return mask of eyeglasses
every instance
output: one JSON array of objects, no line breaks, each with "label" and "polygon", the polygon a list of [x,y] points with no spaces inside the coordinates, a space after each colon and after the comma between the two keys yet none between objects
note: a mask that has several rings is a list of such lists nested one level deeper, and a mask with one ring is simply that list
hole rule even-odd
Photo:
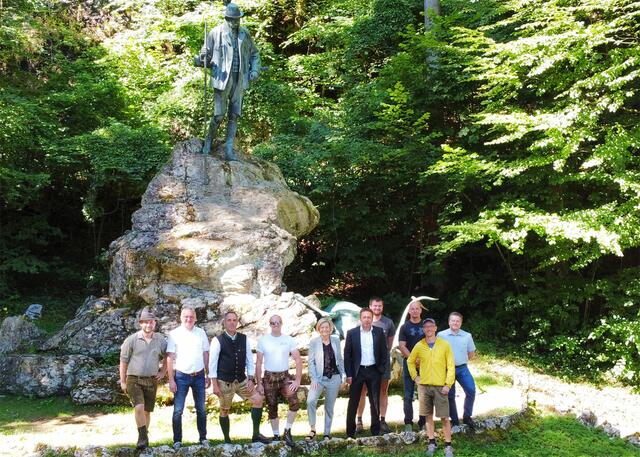
[{"label": "eyeglasses", "polygon": [[281,322],[280,321],[276,321],[274,322],[270,322],[268,323],[272,326],[276,326],[281,325]]}]

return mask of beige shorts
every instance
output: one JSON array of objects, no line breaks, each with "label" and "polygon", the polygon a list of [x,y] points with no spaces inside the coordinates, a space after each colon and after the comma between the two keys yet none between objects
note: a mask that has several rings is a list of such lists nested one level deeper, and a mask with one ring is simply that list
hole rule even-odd
[{"label": "beige shorts", "polygon": [[433,415],[434,407],[437,418],[449,418],[449,407],[448,396],[442,393],[443,386],[424,385],[420,384],[418,386],[419,412],[420,416],[426,416]]},{"label": "beige shorts", "polygon": [[247,379],[241,382],[236,381],[230,382],[226,382],[218,379],[218,383],[221,393],[219,401],[220,401],[220,409],[229,409],[231,408],[234,395],[236,394],[244,400],[246,400],[252,397],[255,391],[255,386],[253,390],[249,390],[247,384],[248,384]]}]

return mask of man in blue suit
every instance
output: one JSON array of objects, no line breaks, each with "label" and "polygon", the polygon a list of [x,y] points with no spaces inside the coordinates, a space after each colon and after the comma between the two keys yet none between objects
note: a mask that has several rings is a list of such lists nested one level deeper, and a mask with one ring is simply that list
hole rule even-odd
[{"label": "man in blue suit", "polygon": [[369,308],[363,308],[360,312],[360,326],[347,331],[344,353],[344,359],[346,375],[346,381],[350,386],[349,398],[347,410],[346,427],[347,437],[355,438],[356,423],[355,418],[362,388],[365,384],[368,392],[371,415],[371,435],[380,435],[379,403],[381,379],[386,370],[389,363],[389,352],[383,330],[373,326],[373,311]]}]

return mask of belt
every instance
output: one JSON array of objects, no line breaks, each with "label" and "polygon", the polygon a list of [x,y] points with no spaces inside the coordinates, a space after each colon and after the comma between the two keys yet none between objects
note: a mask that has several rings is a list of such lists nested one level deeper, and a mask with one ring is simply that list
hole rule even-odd
[{"label": "belt", "polygon": [[187,373],[180,371],[179,372],[185,375],[186,375],[194,377],[198,376],[204,372],[204,369],[201,370],[197,372],[191,373]]},{"label": "belt", "polygon": [[145,376],[131,375],[127,375],[128,378],[145,379],[155,379],[155,376]]},{"label": "belt", "polygon": [[375,367],[375,364],[370,364],[372,365],[360,365],[360,368],[368,368]]},{"label": "belt", "polygon": [[463,367],[467,365],[467,363],[463,363],[465,364],[456,365],[456,368],[461,367]]},{"label": "belt", "polygon": [[278,374],[287,373],[288,375],[289,371],[288,370],[276,372],[265,370],[265,374],[270,374],[274,375]]}]

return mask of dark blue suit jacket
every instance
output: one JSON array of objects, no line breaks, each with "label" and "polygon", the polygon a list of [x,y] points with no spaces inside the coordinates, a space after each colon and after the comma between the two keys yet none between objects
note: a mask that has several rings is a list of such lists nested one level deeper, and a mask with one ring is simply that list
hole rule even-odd
[{"label": "dark blue suit jacket", "polygon": [[[361,327],[357,326],[347,332],[344,353],[344,360],[346,375],[347,377],[356,378],[359,368],[361,364],[361,346],[360,335]],[[389,363],[389,352],[387,347],[387,343],[383,330],[372,325],[375,364],[378,371],[382,374],[384,374]]]}]

